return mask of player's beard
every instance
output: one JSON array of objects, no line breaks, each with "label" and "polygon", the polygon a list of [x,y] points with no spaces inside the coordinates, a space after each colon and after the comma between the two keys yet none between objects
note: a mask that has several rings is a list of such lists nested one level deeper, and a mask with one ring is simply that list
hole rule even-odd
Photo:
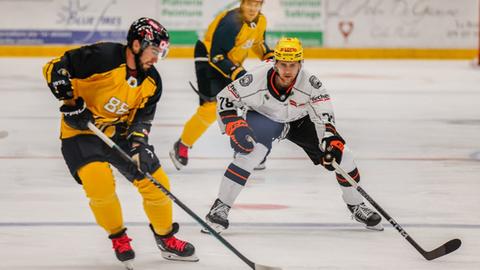
[{"label": "player's beard", "polygon": [[295,80],[295,76],[291,76],[291,74],[288,78],[286,77],[279,77],[281,76],[277,74],[278,78],[278,83],[280,87],[289,87]]},{"label": "player's beard", "polygon": [[146,69],[142,66],[144,66],[140,59],[143,52],[143,50],[138,53],[134,55],[135,63],[136,68],[138,76],[139,75],[144,75],[151,67],[151,66],[148,68]]}]

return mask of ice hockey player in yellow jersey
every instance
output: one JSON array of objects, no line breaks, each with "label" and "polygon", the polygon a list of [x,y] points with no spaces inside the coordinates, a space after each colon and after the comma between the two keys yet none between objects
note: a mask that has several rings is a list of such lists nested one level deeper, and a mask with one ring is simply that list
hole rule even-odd
[{"label": "ice hockey player in yellow jersey", "polygon": [[179,139],[173,146],[170,155],[175,167],[179,170],[188,164],[188,151],[216,119],[216,96],[225,86],[246,73],[243,63],[251,50],[259,59],[265,60],[273,57],[273,53],[265,43],[265,33],[267,22],[265,16],[260,12],[263,4],[263,0],[241,0],[240,7],[220,13],[210,24],[203,41],[198,40],[195,46],[194,58],[198,88],[200,95],[200,104],[195,113],[186,123]]},{"label": "ice hockey player in yellow jersey", "polygon": [[60,109],[62,115],[60,135],[63,155],[70,172],[77,182],[81,184],[89,200],[89,205],[97,222],[108,234],[118,259],[130,267],[135,254],[130,243],[132,239],[127,236],[119,200],[115,190],[115,180],[110,166],[114,166],[136,187],[143,198],[143,207],[150,223],[151,230],[163,257],[172,260],[197,261],[194,245],[174,237],[179,228],[178,224],[172,222],[172,201],[138,172],[137,168],[124,160],[88,129],[87,122],[92,122],[136,160],[140,169],[151,174],[164,186],[169,188],[169,180],[161,166],[152,146],[147,140],[158,102],[162,93],[162,80],[154,65],[158,60],[167,56],[169,44],[169,34],[161,24],[150,18],[143,17],[133,23],[128,32],[127,45],[115,43],[97,43],[68,51],[62,56],[49,61],[42,69],[49,87],[56,98],[64,102]]}]

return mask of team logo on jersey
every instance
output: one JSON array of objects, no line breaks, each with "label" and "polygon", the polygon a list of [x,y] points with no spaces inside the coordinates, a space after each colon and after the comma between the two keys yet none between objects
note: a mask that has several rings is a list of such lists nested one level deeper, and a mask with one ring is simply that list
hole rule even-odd
[{"label": "team logo on jersey", "polygon": [[239,96],[238,92],[233,84],[231,84],[227,86],[228,91],[236,98],[237,98],[238,100]]},{"label": "team logo on jersey", "polygon": [[311,102],[313,103],[322,102],[330,100],[330,98],[329,94],[322,94],[315,96],[311,97]]},{"label": "team logo on jersey", "polygon": [[315,76],[313,74],[309,79],[310,84],[316,89],[319,89],[322,85],[321,81]]},{"label": "team logo on jersey", "polygon": [[215,63],[217,63],[224,60],[224,56],[221,54],[217,54],[219,55],[215,55],[212,59],[212,62]]},{"label": "team logo on jersey", "polygon": [[247,74],[242,77],[241,78],[239,81],[240,85],[244,87],[246,87],[251,84],[252,80],[253,82],[253,76],[251,74]]},{"label": "team logo on jersey", "polygon": [[252,47],[254,42],[254,40],[252,39],[250,39],[246,41],[242,46],[243,49],[248,49]]},{"label": "team logo on jersey", "polygon": [[131,76],[127,79],[127,81],[128,85],[132,88],[133,88],[137,87],[138,83],[137,79],[135,77]]}]

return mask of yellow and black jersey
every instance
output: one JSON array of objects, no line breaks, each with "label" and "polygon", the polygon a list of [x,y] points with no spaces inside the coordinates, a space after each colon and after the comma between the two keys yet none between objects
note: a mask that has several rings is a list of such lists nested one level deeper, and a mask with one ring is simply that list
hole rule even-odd
[{"label": "yellow and black jersey", "polygon": [[[126,64],[126,45],[114,43],[99,43],[68,51],[62,57],[51,60],[44,66],[43,72],[48,84],[51,82],[52,74],[62,69],[66,69],[69,73],[74,93],[74,98],[82,97],[95,119],[95,124],[105,130],[108,136],[112,136],[115,131],[114,126],[128,128],[132,132],[137,130],[144,133],[149,132],[156,108],[156,104],[160,99],[162,91],[162,85],[161,78],[154,66],[146,72],[137,72],[128,68]],[[91,134],[91,131],[83,131],[71,128],[62,119],[61,128],[61,139],[69,138],[81,134]]]},{"label": "yellow and black jersey", "polygon": [[226,77],[235,80],[238,73],[243,70],[242,64],[248,55],[248,51],[252,50],[260,59],[264,60],[273,57],[272,51],[265,42],[265,34],[267,22],[265,17],[261,12],[253,22],[245,22],[241,14],[240,7],[220,13],[209,26],[203,42],[209,54],[209,64]]}]

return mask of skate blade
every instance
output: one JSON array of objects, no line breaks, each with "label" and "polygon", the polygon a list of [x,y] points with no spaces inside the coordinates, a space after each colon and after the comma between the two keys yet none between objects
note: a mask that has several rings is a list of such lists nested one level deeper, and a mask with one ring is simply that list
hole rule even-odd
[{"label": "skate blade", "polygon": [[366,226],[367,229],[375,231],[384,231],[384,228],[382,224],[380,223],[376,224],[378,225],[372,226]]},{"label": "skate blade", "polygon": [[177,261],[194,262],[198,262],[199,260],[199,259],[195,254],[190,256],[183,257],[172,253],[163,251],[162,253],[162,257],[167,260]]},{"label": "skate blade", "polygon": [[256,166],[256,168],[255,166],[253,170],[255,171],[259,171],[264,170],[266,169],[266,165],[264,164],[260,164]]},{"label": "skate blade", "polygon": [[[201,233],[210,235],[211,234],[210,231],[209,231],[205,229],[201,229],[200,233],[201,231]],[[225,229],[215,229],[214,227],[214,231],[215,230],[217,234],[221,234],[224,230],[225,232]]]},{"label": "skate blade", "polygon": [[[220,234],[228,228],[226,228],[218,224],[214,223],[212,223],[207,220],[206,223],[219,234]],[[212,234],[207,229],[203,228],[201,229],[201,233],[208,234]]]},{"label": "skate blade", "polygon": [[126,260],[128,261],[121,262],[123,263],[126,270],[134,270],[133,264],[133,260]]},{"label": "skate blade", "polygon": [[172,162],[174,166],[177,170],[181,170],[183,166],[183,164],[182,164],[178,161],[177,161],[175,157],[175,153],[173,149],[171,151],[170,149],[169,155]]}]

